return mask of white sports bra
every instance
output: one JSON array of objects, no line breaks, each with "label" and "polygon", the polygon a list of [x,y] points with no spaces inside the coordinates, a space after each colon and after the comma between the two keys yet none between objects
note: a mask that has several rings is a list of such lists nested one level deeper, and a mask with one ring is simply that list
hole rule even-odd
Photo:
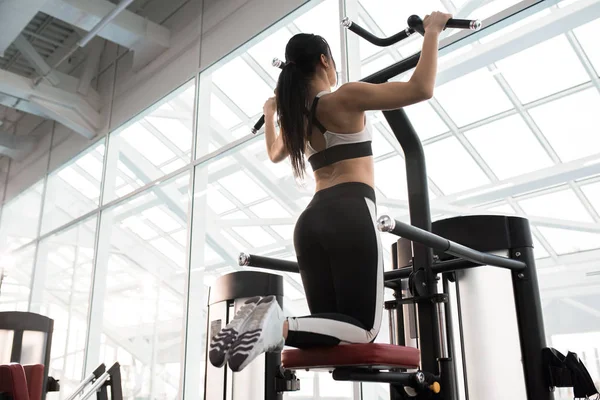
[{"label": "white sports bra", "polygon": [[307,141],[306,155],[314,171],[337,162],[347,159],[371,156],[372,152],[371,141],[372,143],[372,134],[366,126],[360,132],[347,134],[336,133],[328,130],[316,119],[316,108],[320,97],[329,92],[320,92],[314,99],[309,116],[311,123],[318,127],[325,139],[325,149],[318,153]]}]

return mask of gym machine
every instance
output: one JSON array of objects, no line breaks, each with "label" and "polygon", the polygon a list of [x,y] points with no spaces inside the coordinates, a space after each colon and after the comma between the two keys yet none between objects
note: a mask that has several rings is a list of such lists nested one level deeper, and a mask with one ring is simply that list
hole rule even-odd
[{"label": "gym machine", "polygon": [[[281,399],[281,392],[299,390],[299,383],[294,374],[291,370],[284,370],[281,366],[281,353],[267,353],[260,356],[243,370],[235,374],[227,368],[216,368],[210,362],[206,362],[204,386],[205,400],[214,399],[257,399],[272,400]],[[252,271],[239,271],[219,277],[210,288],[208,304],[208,317],[206,349],[206,360],[209,360],[210,339],[217,334],[231,319],[249,297],[274,295],[282,308],[283,306],[283,276]]]},{"label": "gym machine", "polygon": [[120,364],[116,361],[107,371],[105,364],[101,364],[89,375],[83,380],[75,390],[66,400],[87,400],[96,393],[96,400],[108,400],[108,392],[107,388],[110,387],[110,400],[123,400],[122,390],[122,386],[120,368]]},{"label": "gym machine", "polygon": [[[409,202],[410,226],[387,215],[378,218],[378,230],[401,237],[392,247],[393,270],[385,272],[385,286],[394,291],[394,299],[384,304],[390,315],[391,344],[351,344],[308,350],[292,349],[259,357],[238,375],[226,369],[216,369],[207,362],[204,399],[281,399],[284,392],[300,388],[293,370],[328,370],[337,381],[381,382],[390,384],[391,400],[408,399],[499,399],[554,400],[554,387],[570,387],[585,374],[583,364],[569,365],[552,350],[547,348],[529,222],[521,217],[480,215],[454,218],[431,222],[425,159],[421,142],[404,111],[400,109],[382,112],[405,153]],[[246,297],[274,294],[282,305],[283,292],[279,275],[253,271],[239,271],[219,278],[210,291],[207,341],[225,325]],[[389,46],[415,33],[423,33],[421,19],[413,15],[408,21],[408,28],[389,38],[377,38],[347,18],[342,21],[343,26],[376,45]],[[298,272],[298,263],[242,253],[239,258],[239,265],[288,272]],[[419,59],[418,53],[363,79],[367,83],[382,83],[415,67]],[[476,30],[482,26],[475,21],[451,21],[453,27]],[[505,16],[491,18],[483,23],[487,26],[500,22]],[[587,386],[585,397],[598,393],[593,384]],[[446,46],[466,37],[467,33],[455,35]],[[239,381],[240,374],[248,377]]]},{"label": "gym machine", "polygon": [[43,315],[35,313],[18,311],[5,311],[0,313],[0,342],[4,343],[4,351],[0,351],[0,364],[20,363],[25,367],[39,365],[43,365],[43,387],[41,400],[45,400],[48,392],[58,392],[60,388],[59,380],[49,375],[50,367],[52,340],[54,324],[54,320]]}]

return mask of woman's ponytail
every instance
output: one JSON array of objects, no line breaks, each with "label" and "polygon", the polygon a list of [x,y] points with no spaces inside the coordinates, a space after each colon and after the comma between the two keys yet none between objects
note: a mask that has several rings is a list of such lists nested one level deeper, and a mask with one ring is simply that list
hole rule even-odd
[{"label": "woman's ponytail", "polygon": [[306,116],[305,111],[308,107],[307,101],[308,97],[309,83],[308,79],[298,65],[294,62],[288,62],[280,74],[277,85],[277,111],[279,118],[279,122],[283,132],[283,140],[291,161],[292,166],[295,176],[301,179],[303,178],[305,169],[304,150],[306,139]]},{"label": "woman's ponytail", "polygon": [[279,76],[276,92],[277,110],[280,125],[282,129],[283,140],[293,168],[294,176],[300,179],[304,178],[305,167],[304,152],[307,139],[311,130],[308,120],[308,116],[312,101],[309,97],[311,81],[321,60],[321,55],[332,56],[328,43],[319,35],[300,33],[293,36],[286,46],[286,64]]}]

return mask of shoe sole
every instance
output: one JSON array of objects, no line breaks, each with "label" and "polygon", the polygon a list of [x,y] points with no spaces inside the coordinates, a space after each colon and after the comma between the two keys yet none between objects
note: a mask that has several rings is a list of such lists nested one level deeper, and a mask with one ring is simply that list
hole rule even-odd
[{"label": "shoe sole", "polygon": [[209,359],[212,365],[218,368],[223,367],[228,360],[229,350],[238,337],[240,328],[244,325],[245,320],[250,316],[258,304],[260,303],[261,297],[254,297],[247,300],[238,311],[232,321],[216,335],[211,339],[209,355]]},{"label": "shoe sole", "polygon": [[273,305],[276,301],[274,296],[267,296],[261,300],[253,312],[248,322],[250,328],[239,335],[235,342],[231,347],[228,363],[231,371],[238,372],[245,368],[254,358],[264,351],[265,347],[263,343],[265,339],[264,321],[268,318],[270,312],[273,312]]}]

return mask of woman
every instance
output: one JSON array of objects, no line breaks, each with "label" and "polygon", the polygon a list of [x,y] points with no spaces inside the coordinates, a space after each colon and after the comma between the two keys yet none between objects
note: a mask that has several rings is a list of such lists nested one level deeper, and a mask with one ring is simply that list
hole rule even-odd
[{"label": "woman", "polygon": [[[335,92],[329,91],[337,84],[335,64],[328,43],[318,35],[298,34],[291,38],[286,47],[286,64],[279,77],[276,90],[277,97],[269,99],[264,105],[266,146],[270,160],[277,163],[289,156],[295,177],[303,178],[305,171],[305,156],[311,165],[316,182],[316,194],[300,216],[295,227],[294,244],[304,288],[311,316],[287,319],[273,296],[249,299],[227,326],[211,340],[210,360],[214,366],[223,366],[227,361],[232,371],[240,371],[264,351],[279,351],[286,345],[299,348],[330,346],[346,343],[369,343],[375,339],[380,328],[383,305],[383,274],[382,251],[376,224],[376,202],[374,188],[374,166],[371,148],[371,134],[366,128],[365,111],[396,109],[429,99],[433,94],[437,64],[438,37],[451,15],[436,11],[424,19],[425,33],[421,57],[409,82],[391,82],[380,84],[356,82],[344,84]],[[276,135],[275,114],[279,115],[281,134]]]}]

